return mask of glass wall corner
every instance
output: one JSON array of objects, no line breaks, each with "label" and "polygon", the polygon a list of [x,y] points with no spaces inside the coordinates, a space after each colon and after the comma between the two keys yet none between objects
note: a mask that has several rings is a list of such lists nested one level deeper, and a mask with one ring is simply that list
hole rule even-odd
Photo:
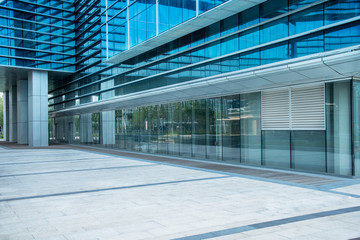
[{"label": "glass wall corner", "polygon": [[360,80],[353,80],[352,83],[352,128],[353,160],[353,176],[360,176]]},{"label": "glass wall corner", "polygon": [[351,84],[350,79],[346,81],[332,82],[326,84],[326,123],[327,129],[326,133],[327,151],[327,172],[339,175],[345,175],[349,176],[352,175],[351,137]]}]

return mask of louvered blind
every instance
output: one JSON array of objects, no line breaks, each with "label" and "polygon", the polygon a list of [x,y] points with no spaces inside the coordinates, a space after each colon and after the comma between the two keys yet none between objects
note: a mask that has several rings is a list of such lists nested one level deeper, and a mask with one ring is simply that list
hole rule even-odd
[{"label": "louvered blind", "polygon": [[315,86],[298,88],[291,88],[291,129],[298,130],[306,129],[308,130],[312,129],[317,130],[325,130],[325,114],[324,85],[319,85]]},{"label": "louvered blind", "polygon": [[289,118],[289,101],[290,103],[289,94],[289,88],[284,90],[272,91],[263,91],[261,96],[262,112],[262,130],[271,129],[290,129]]},{"label": "louvered blind", "polygon": [[325,93],[324,84],[321,85],[302,87],[291,88],[273,91],[263,91],[261,100],[262,108],[262,129],[265,130],[326,130],[325,121]]}]

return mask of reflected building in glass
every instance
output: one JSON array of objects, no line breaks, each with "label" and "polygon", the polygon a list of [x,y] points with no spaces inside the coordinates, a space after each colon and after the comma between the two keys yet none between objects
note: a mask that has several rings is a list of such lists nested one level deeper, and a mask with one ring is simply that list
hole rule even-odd
[{"label": "reflected building in glass", "polygon": [[20,0],[5,0],[0,3],[0,91],[4,91],[5,109],[5,131],[7,140],[33,146],[45,146],[50,142],[93,145],[117,149],[213,161],[350,176],[360,176],[360,0],[354,0],[110,0],[44,1]]}]

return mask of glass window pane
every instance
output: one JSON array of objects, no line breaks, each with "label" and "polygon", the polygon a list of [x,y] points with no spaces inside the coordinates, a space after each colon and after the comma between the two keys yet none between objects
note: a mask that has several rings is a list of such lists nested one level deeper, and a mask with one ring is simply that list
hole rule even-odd
[{"label": "glass window pane", "polygon": [[264,21],[270,19],[279,15],[287,12],[288,10],[288,0],[278,0],[274,1],[267,1],[261,4],[260,6],[260,10],[261,20]]},{"label": "glass window pane", "polygon": [[288,44],[281,44],[273,46],[272,46],[268,48],[261,49],[261,63],[262,65],[266,64],[280,61],[288,59],[289,55],[288,54]]},{"label": "glass window pane", "polygon": [[134,141],[133,138],[132,134],[133,132],[133,118],[132,109],[123,109],[123,118],[124,136],[124,145],[125,149],[129,150],[133,150]]},{"label": "glass window pane", "polygon": [[171,155],[179,155],[179,143],[180,145],[179,134],[180,128],[179,124],[181,105],[180,103],[171,103],[169,104],[168,105],[168,133],[168,153]]},{"label": "glass window pane", "polygon": [[289,27],[290,35],[292,35],[318,28],[323,26],[323,5],[319,5],[304,11],[294,14],[289,17],[289,22],[290,26]]},{"label": "glass window pane", "polygon": [[148,152],[149,144],[149,137],[148,118],[148,107],[141,107],[139,110],[139,128],[140,146],[140,151],[144,152]]},{"label": "glass window pane", "polygon": [[122,110],[116,110],[115,113],[115,129],[116,133],[115,138],[117,148],[124,149],[125,149],[125,137],[124,139],[125,133],[125,129],[126,129],[124,125],[125,124],[123,112]]},{"label": "glass window pane", "polygon": [[359,177],[360,173],[360,82],[358,81],[353,80],[353,107],[352,105],[353,111],[353,120],[352,118],[353,124],[353,130],[354,158],[354,175]]},{"label": "glass window pane", "polygon": [[326,84],[326,103],[327,147],[327,172],[343,175],[351,175],[352,170],[351,151],[350,118],[350,81],[345,81]]},{"label": "glass window pane", "polygon": [[159,110],[158,114],[159,114],[159,132],[158,139],[158,152],[163,154],[167,154],[168,152],[167,147],[168,149],[168,146],[167,141],[168,143],[167,135],[168,137],[167,130],[168,125],[167,112],[167,105],[165,104],[161,104],[163,105],[160,105],[158,110]]},{"label": "glass window pane", "polygon": [[92,116],[92,131],[93,143],[96,144],[100,144],[100,113],[93,113]]},{"label": "glass window pane", "polygon": [[256,93],[242,94],[240,96],[240,122],[241,130],[240,128],[241,138],[241,162],[246,163],[261,165],[261,105],[261,92]]},{"label": "glass window pane", "polygon": [[263,157],[264,165],[273,167],[290,168],[290,131],[280,130],[276,131],[276,130],[262,131],[263,133],[262,138],[263,136]]},{"label": "glass window pane", "polygon": [[297,38],[293,40],[291,40],[289,44],[290,46],[290,56],[294,58],[297,57],[305,56],[311,54],[322,52],[324,51],[324,39],[323,34],[315,34],[313,35],[308,36],[301,38]]},{"label": "glass window pane", "polygon": [[149,152],[152,153],[157,153],[158,151],[158,130],[159,126],[158,121],[158,106],[149,106],[148,113],[148,120],[149,118],[148,124],[150,137],[149,148]]},{"label": "glass window pane", "polygon": [[306,170],[324,172],[326,171],[325,148],[325,142],[326,138],[325,131],[310,131],[303,130],[299,131],[293,131],[292,134],[292,168]]},{"label": "glass window pane", "polygon": [[193,126],[192,119],[192,103],[190,102],[182,102],[181,117],[180,124],[181,122],[180,131],[180,155],[186,157],[191,157],[192,155],[192,124]]},{"label": "glass window pane", "polygon": [[328,51],[345,47],[356,45],[360,42],[360,21],[357,21],[352,23],[344,25],[341,26],[327,31],[325,31],[325,51]]},{"label": "glass window pane", "polygon": [[206,117],[206,101],[204,100],[196,100],[192,102],[193,109],[192,107],[193,119],[192,141],[193,157],[196,158],[201,159],[205,159],[206,155],[206,122],[207,124]]},{"label": "glass window pane", "polygon": [[206,149],[207,158],[213,160],[222,160],[222,137],[221,130],[222,132],[221,123],[221,99],[219,98],[215,98],[211,99],[208,99],[207,102],[207,113],[206,111],[208,121],[207,128],[207,151]]},{"label": "glass window pane", "polygon": [[222,130],[223,160],[225,161],[240,162],[240,102],[239,95],[230,96],[222,98],[222,120],[221,118],[222,124]]},{"label": "glass window pane", "polygon": [[360,3],[359,1],[339,0],[333,0],[325,3],[325,23],[326,25],[357,16],[360,14]]}]

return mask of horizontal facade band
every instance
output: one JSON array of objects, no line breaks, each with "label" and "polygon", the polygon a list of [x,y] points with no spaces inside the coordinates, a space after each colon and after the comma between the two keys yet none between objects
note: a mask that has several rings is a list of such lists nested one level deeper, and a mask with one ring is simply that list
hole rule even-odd
[{"label": "horizontal facade band", "polygon": [[[354,76],[359,77],[358,66],[360,63],[360,44],[349,48],[337,50],[300,58],[287,60],[248,69],[227,73],[183,83],[158,88],[135,93],[122,96],[116,96],[109,100],[102,100],[92,103],[86,103],[79,106],[69,107],[66,109],[49,112],[50,116],[54,116],[69,115],[77,113],[111,110],[124,107],[143,106],[168,102],[182,101],[250,92],[303,84],[316,83],[344,79],[348,79]],[[275,75],[280,81],[277,83],[270,82],[267,78]],[[315,78],[308,74],[309,70],[317,69]],[[111,88],[103,91],[97,91],[87,95],[91,95],[111,90]]]},{"label": "horizontal facade band", "polygon": [[[146,77],[142,78],[115,86],[118,87],[125,86],[129,85],[143,81],[146,81],[153,78],[163,76],[168,74],[175,73],[179,71],[188,69],[205,64],[208,64],[224,58],[230,57],[235,55],[253,51],[273,45],[282,43],[294,39],[326,30],[337,27],[342,25],[360,20],[360,17],[355,17],[353,18],[325,26],[305,32],[277,40],[262,44],[252,47],[245,49],[240,50],[232,53],[209,59],[204,60],[196,63],[191,64],[171,70],[166,71]],[[115,77],[130,73],[137,70],[142,68],[144,66],[138,66],[140,67],[132,68],[127,71],[104,78],[71,90],[67,92],[72,92],[89,86],[113,79]],[[154,61],[146,65],[154,64],[158,61]],[[75,80],[71,82],[76,82]]]}]

